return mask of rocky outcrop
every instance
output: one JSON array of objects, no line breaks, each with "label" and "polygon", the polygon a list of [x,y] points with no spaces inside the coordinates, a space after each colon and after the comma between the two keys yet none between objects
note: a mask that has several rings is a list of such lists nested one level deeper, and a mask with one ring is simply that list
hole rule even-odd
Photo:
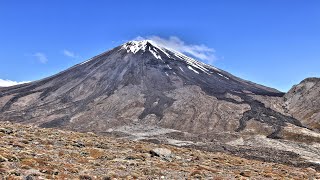
[{"label": "rocky outcrop", "polygon": [[289,91],[289,92],[285,94],[284,98],[285,108],[289,114],[291,114],[297,119],[298,119],[306,126],[317,131],[320,131],[320,78],[307,78],[297,85],[293,86]]}]

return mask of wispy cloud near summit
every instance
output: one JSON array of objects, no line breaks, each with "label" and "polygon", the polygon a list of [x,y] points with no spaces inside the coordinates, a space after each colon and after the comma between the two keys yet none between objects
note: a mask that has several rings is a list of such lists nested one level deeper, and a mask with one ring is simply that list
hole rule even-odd
[{"label": "wispy cloud near summit", "polygon": [[65,49],[64,48],[63,53],[64,55],[71,58],[75,58],[80,57],[73,52]]},{"label": "wispy cloud near summit", "polygon": [[37,58],[39,62],[44,64],[48,62],[48,60],[45,54],[40,52],[38,52],[32,55],[33,56]]},{"label": "wispy cloud near summit", "polygon": [[185,53],[199,59],[207,62],[208,63],[213,63],[217,58],[215,55],[215,50],[206,46],[202,44],[188,44],[179,38],[175,36],[172,36],[168,38],[168,39],[157,36],[142,37],[138,36],[140,37],[135,38],[135,40],[147,40],[145,39],[151,40],[155,42],[161,46],[183,53]]}]

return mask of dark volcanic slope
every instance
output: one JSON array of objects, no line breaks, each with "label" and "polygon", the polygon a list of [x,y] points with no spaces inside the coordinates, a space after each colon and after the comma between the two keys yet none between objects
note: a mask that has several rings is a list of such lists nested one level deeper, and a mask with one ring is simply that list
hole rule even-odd
[{"label": "dark volcanic slope", "polygon": [[32,123],[44,127],[60,127],[83,131],[92,131],[101,132],[108,131],[112,128],[119,127],[133,123],[155,124],[163,127],[191,133],[201,133],[224,130],[232,132],[245,130],[248,120],[253,120],[265,124],[273,129],[268,135],[275,137],[282,127],[288,123],[301,126],[300,122],[293,118],[286,116],[266,107],[260,102],[253,99],[251,95],[272,96],[282,96],[283,94],[273,89],[240,79],[226,72],[197,61],[184,55],[158,46],[150,41],[132,41],[102,54],[51,77],[31,83],[0,89],[0,119],[26,123]]}]

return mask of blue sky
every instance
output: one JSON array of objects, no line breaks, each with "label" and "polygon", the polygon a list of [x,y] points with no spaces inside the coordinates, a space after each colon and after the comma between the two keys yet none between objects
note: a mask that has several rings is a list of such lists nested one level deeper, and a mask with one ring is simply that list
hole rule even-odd
[{"label": "blue sky", "polygon": [[40,79],[56,73],[129,40],[139,37],[156,37],[169,41],[170,37],[174,37],[188,47],[202,46],[211,50],[211,60],[206,59],[202,60],[208,62],[239,77],[282,90],[286,91],[293,85],[310,76],[320,76],[320,1],[314,0],[303,1],[299,0],[223,0],[219,1],[211,0],[193,0],[183,1],[176,0],[149,1],[140,0],[104,1],[70,0],[66,1],[58,0],[45,1],[41,0],[18,1],[14,0],[6,1],[0,0],[0,80],[29,81]]}]

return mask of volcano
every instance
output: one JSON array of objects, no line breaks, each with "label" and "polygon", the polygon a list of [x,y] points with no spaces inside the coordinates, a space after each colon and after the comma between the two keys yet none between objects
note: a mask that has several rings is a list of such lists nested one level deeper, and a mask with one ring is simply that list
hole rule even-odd
[{"label": "volcano", "polygon": [[[131,41],[105,52],[55,75],[44,79],[11,87],[0,88],[0,120],[32,124],[47,128],[58,128],[84,132],[93,132],[101,134],[108,134],[138,140],[146,140],[169,143],[182,146],[187,145],[194,145],[199,142],[224,144],[224,150],[240,154],[241,150],[232,147],[253,145],[262,155],[254,155],[255,158],[265,156],[270,151],[264,147],[273,148],[270,144],[279,139],[292,139],[292,133],[310,131],[298,120],[283,110],[281,102],[284,94],[275,89],[244,80],[218,68],[203,63],[174,50],[161,46],[150,40],[142,41]],[[295,155],[283,156],[285,162]],[[282,157],[266,157],[274,161]],[[282,152],[282,148],[274,148]],[[291,147],[295,145],[287,145]]]}]

